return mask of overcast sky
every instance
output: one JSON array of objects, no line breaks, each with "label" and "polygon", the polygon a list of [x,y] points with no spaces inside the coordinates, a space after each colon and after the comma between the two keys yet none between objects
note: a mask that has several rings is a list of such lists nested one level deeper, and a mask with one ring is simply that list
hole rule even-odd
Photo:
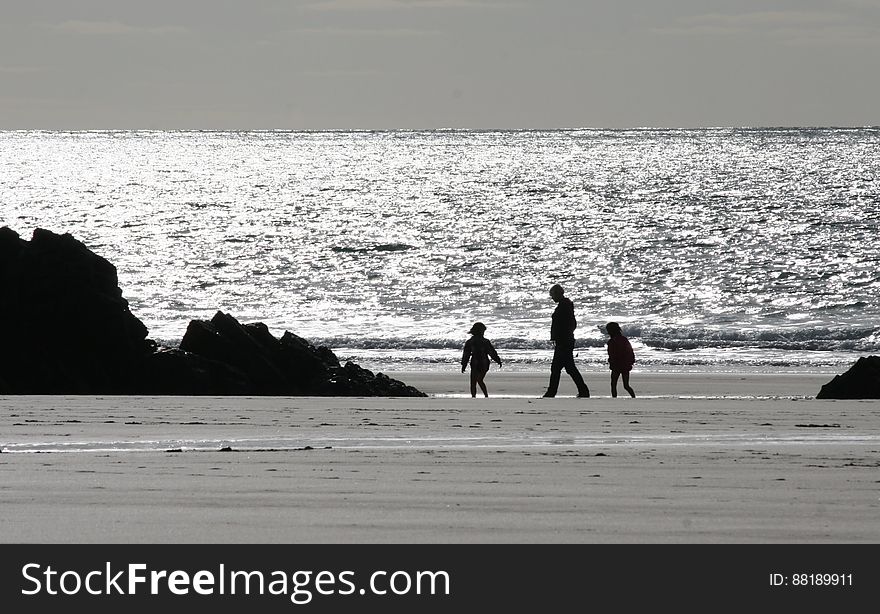
[{"label": "overcast sky", "polygon": [[880,125],[880,0],[1,0],[0,5],[0,129],[197,128],[263,129],[426,128],[502,128]]}]

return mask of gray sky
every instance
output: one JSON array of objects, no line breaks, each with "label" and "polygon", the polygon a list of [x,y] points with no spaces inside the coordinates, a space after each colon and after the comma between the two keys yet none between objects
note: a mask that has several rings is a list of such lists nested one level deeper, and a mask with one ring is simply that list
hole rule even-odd
[{"label": "gray sky", "polygon": [[199,128],[261,129],[428,128],[502,128],[880,125],[880,0],[2,0],[0,7],[0,129]]}]

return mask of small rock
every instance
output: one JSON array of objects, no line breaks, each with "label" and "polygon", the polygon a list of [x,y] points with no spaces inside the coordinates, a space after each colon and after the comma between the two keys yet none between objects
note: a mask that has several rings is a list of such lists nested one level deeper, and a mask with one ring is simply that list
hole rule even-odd
[{"label": "small rock", "polygon": [[844,374],[835,376],[831,381],[822,386],[816,398],[821,399],[880,399],[880,356],[859,357],[853,366]]}]

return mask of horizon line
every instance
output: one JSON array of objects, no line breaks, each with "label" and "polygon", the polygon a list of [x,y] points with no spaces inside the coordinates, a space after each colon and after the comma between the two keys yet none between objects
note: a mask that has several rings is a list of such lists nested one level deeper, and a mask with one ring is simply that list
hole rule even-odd
[{"label": "horizon line", "polygon": [[677,131],[700,130],[874,130],[880,129],[880,124],[848,125],[841,124],[813,125],[792,125],[780,124],[771,125],[656,126],[607,127],[595,126],[565,127],[542,128],[538,127],[520,127],[514,128],[492,127],[471,128],[463,127],[426,127],[418,128],[408,127],[386,128],[201,128],[194,127],[184,128],[118,128],[0,128],[0,132],[85,132],[98,133],[121,132],[264,132],[299,133],[363,132],[367,133],[386,132],[562,132],[585,131]]}]

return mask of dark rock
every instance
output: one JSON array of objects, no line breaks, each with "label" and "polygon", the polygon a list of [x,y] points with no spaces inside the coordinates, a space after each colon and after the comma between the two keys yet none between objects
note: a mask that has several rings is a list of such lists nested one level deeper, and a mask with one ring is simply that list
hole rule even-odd
[{"label": "dark rock", "polygon": [[210,321],[191,321],[179,349],[160,348],[150,339],[143,323],[132,314],[119,286],[115,267],[69,235],[37,229],[29,242],[5,226],[0,229],[0,337],[4,345],[0,357],[0,394],[287,395],[427,396],[411,386],[349,363],[342,367],[330,348],[317,347],[288,331],[278,340],[263,323],[241,324],[231,315],[218,311]]},{"label": "dark rock", "polygon": [[8,227],[0,230],[0,319],[4,348],[0,360],[0,379],[6,393],[126,393],[138,376],[138,365],[154,346],[147,339],[147,328],[130,311],[119,287],[115,267],[68,234],[60,235],[41,229],[35,230],[31,241],[24,241]]},{"label": "dark rock", "polygon": [[330,372],[331,377],[324,385],[319,394],[330,396],[426,396],[416,389],[401,382],[393,379],[382,373],[374,374],[369,370],[365,369],[354,363],[348,362],[342,367],[331,367]]},{"label": "dark rock", "polygon": [[142,364],[138,388],[135,392],[141,394],[196,396],[201,395],[232,396],[248,395],[251,390],[250,382],[243,372],[230,365],[177,349],[161,348],[145,358]]},{"label": "dark rock", "polygon": [[331,370],[339,368],[339,361],[335,355],[330,349],[323,346],[316,347],[305,339],[286,330],[280,339],[279,359],[292,372],[292,376],[300,388],[315,393],[320,386],[316,382],[327,382],[331,376]]},{"label": "dark rock", "polygon": [[416,389],[382,374],[375,374],[351,362],[341,367],[337,356],[328,348],[314,346],[306,340],[288,331],[279,339],[273,336],[264,323],[241,324],[231,315],[218,311],[210,321],[191,321],[180,346],[182,351],[216,363],[231,365],[247,382],[246,394],[286,396],[427,396]]},{"label": "dark rock", "polygon": [[[229,317],[219,311],[212,321],[191,321],[180,345],[181,350],[194,356],[228,366],[242,375],[247,394],[255,394],[260,390],[259,394],[284,394],[283,385],[283,376],[248,336],[246,332],[241,332],[241,324],[228,322]],[[220,322],[223,333],[215,326],[215,322]],[[288,390],[289,395],[295,393]]]},{"label": "dark rock", "polygon": [[816,399],[880,399],[880,356],[859,357],[853,366],[844,374],[835,376],[831,381],[821,387],[820,391],[817,395]]}]

